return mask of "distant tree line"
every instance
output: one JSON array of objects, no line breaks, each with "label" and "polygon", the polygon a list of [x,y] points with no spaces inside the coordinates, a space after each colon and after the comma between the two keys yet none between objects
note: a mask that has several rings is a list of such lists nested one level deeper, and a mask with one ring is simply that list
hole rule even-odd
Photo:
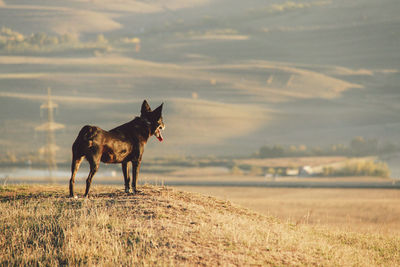
[{"label": "distant tree line", "polygon": [[259,151],[254,154],[255,157],[262,158],[296,157],[325,156],[340,156],[355,157],[388,154],[400,151],[400,147],[398,145],[391,143],[380,144],[377,139],[366,139],[362,137],[355,137],[350,141],[349,145],[337,144],[325,148],[317,147],[309,147],[302,145],[297,146],[293,145],[286,146],[280,145],[267,145],[260,148]]},{"label": "distant tree line", "polygon": [[20,33],[5,27],[2,27],[0,31],[0,50],[10,52],[17,51],[21,52],[26,51],[37,51],[54,46],[69,45],[78,43],[78,39],[74,35],[68,34],[61,35],[57,36],[51,36],[41,32],[28,35],[24,35]]},{"label": "distant tree line", "polygon": [[324,167],[322,174],[322,176],[331,176],[335,177],[342,176],[370,176],[387,178],[390,177],[390,170],[387,164],[383,162],[366,161],[362,161],[358,162],[347,162],[343,168]]},{"label": "distant tree line", "polygon": [[68,51],[86,51],[96,54],[110,51],[116,46],[124,47],[127,49],[134,49],[137,53],[140,49],[140,39],[136,37],[129,38],[127,37],[115,40],[111,42],[102,34],[98,34],[94,40],[89,40],[85,42],[79,40],[79,38],[75,35],[67,33],[60,35],[51,35],[41,32],[25,35],[6,27],[2,27],[0,30],[0,52],[7,53],[32,53],[36,52],[45,53]]}]

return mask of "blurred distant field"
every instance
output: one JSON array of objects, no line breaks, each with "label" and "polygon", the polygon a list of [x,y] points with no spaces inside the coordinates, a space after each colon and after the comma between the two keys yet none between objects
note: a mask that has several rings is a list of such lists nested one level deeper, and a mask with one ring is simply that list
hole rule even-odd
[{"label": "blurred distant field", "polygon": [[378,138],[382,142],[398,142],[400,129],[399,116],[399,32],[400,26],[398,0],[320,1],[309,0],[295,1],[280,0],[266,1],[253,0],[139,1],[132,0],[104,1],[0,0],[0,157],[11,155],[21,162],[25,162],[26,155],[37,156],[37,152],[46,142],[44,134],[35,131],[35,127],[45,122],[46,114],[39,108],[46,99],[46,89],[51,86],[54,99],[59,106],[55,116],[55,122],[66,125],[64,129],[56,132],[57,160],[63,162],[70,160],[70,147],[80,128],[87,123],[109,129],[133,119],[140,112],[140,104],[145,97],[152,106],[165,102],[163,113],[166,125],[164,144],[151,140],[146,151],[151,151],[154,157],[165,155],[249,155],[265,145],[287,144],[325,147],[334,144],[342,144],[354,137]]},{"label": "blurred distant field", "polygon": [[263,188],[219,187],[178,187],[182,190],[211,195],[227,200],[267,215],[275,216],[285,221],[289,221],[296,224],[306,224],[324,226],[328,226],[332,229],[346,230],[360,232],[369,232],[386,234],[395,233],[400,233],[400,190],[378,189],[332,189]]}]

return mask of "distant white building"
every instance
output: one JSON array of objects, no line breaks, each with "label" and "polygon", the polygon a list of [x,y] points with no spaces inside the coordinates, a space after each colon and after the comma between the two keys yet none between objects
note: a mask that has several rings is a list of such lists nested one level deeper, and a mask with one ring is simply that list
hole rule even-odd
[{"label": "distant white building", "polygon": [[299,176],[305,177],[312,176],[314,173],[313,168],[310,166],[303,166],[299,168]]}]

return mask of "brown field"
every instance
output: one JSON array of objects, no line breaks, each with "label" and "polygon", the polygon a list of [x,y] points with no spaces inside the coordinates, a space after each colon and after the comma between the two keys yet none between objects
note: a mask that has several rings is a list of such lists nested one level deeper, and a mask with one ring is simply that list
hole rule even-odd
[{"label": "brown field", "polygon": [[236,164],[245,164],[264,167],[264,166],[273,167],[279,167],[288,166],[292,167],[311,166],[327,165],[347,161],[348,159],[347,157],[339,156],[322,156],[320,157],[296,157],[274,158],[269,158],[261,159],[255,158],[235,160]]},{"label": "brown field", "polygon": [[274,216],[284,221],[295,223],[323,226],[343,230],[388,234],[400,232],[400,190],[392,189],[334,189],[262,188],[218,187],[178,187],[182,190],[200,193],[215,196],[219,198],[227,200],[269,216]]},{"label": "brown field", "polygon": [[[120,187],[102,186],[94,186],[89,199],[67,199],[67,188],[58,186],[0,186],[0,266],[17,265],[91,265],[104,266],[119,265],[142,266],[317,266],[374,266],[378,265],[395,266],[400,264],[400,239],[396,236],[375,233],[362,233],[334,230],[328,228],[282,221],[272,216],[265,216],[223,200],[194,193],[180,191],[172,188],[149,186],[140,186],[141,192],[134,196],[123,193]],[[78,187],[78,193],[82,195],[84,187]]]}]

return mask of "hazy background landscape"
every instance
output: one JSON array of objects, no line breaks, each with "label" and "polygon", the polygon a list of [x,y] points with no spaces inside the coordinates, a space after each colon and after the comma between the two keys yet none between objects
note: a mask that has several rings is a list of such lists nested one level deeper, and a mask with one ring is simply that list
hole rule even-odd
[{"label": "hazy background landscape", "polygon": [[[109,129],[128,121],[139,114],[140,104],[146,98],[153,107],[164,101],[165,141],[160,144],[154,137],[148,144],[144,157],[217,156],[250,156],[263,146],[276,144],[326,148],[333,144],[348,144],[356,136],[377,140],[381,144],[398,145],[400,129],[400,52],[400,7],[397,0],[315,1],[227,1],[223,0],[169,1],[111,1],[96,0],[54,1],[0,0],[0,9],[0,152],[3,159],[13,158],[25,160],[28,155],[35,156],[40,147],[45,144],[45,133],[35,131],[35,127],[45,122],[47,118],[40,106],[46,99],[47,88],[51,86],[54,101],[59,105],[54,120],[66,127],[56,132],[57,160],[64,163],[70,161],[70,148],[81,126],[90,124]],[[396,160],[396,155],[391,155],[388,160]]]},{"label": "hazy background landscape", "polygon": [[[0,0],[0,265],[54,265],[239,266],[400,266],[400,87],[400,0],[152,0]],[[88,167],[85,162],[77,174],[76,199],[67,197],[70,174],[71,146],[82,126],[89,124],[111,129],[138,116],[143,98],[154,108],[164,102],[164,143],[152,137],[145,148],[137,195],[124,192],[121,166],[101,164],[88,198],[82,198]],[[58,170],[50,168],[46,151],[48,125],[54,128]],[[54,124],[48,124],[47,99],[48,88],[57,107],[54,111]]]}]

